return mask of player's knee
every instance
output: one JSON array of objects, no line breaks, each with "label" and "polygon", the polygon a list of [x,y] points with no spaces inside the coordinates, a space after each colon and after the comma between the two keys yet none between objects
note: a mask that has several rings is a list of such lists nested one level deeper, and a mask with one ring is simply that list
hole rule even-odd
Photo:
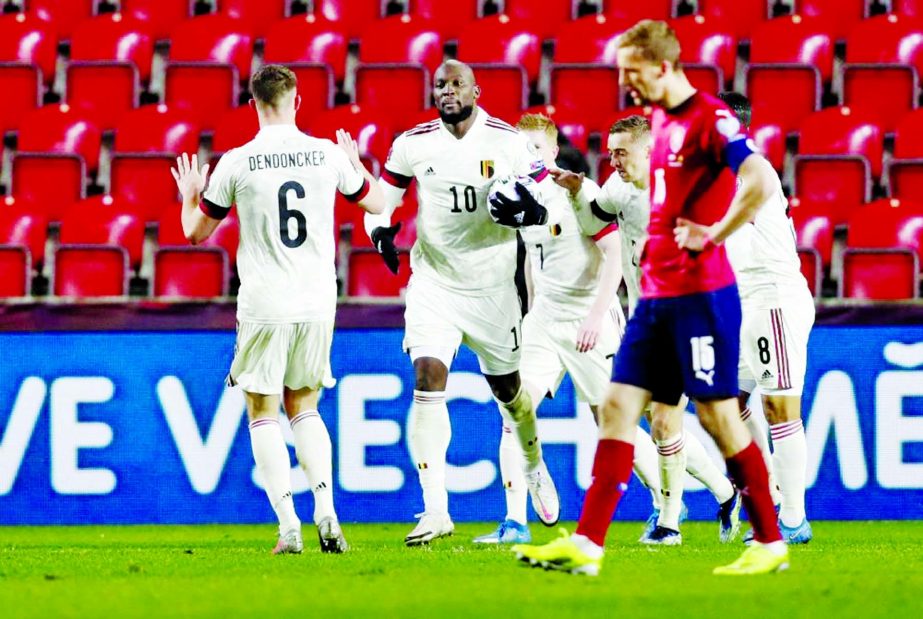
[{"label": "player's knee", "polygon": [[655,440],[664,440],[673,436],[674,436],[673,425],[668,416],[661,412],[653,412],[651,420],[651,434]]},{"label": "player's knee", "polygon": [[764,412],[767,422],[771,425],[793,421],[801,417],[800,397],[796,396],[765,396],[763,399],[763,406]]},{"label": "player's knee", "polygon": [[422,357],[414,360],[415,376],[415,389],[419,391],[444,391],[446,386],[448,371],[445,365],[438,359],[426,357]]},{"label": "player's knee", "polygon": [[514,372],[510,374],[487,376],[487,380],[495,399],[502,403],[513,403],[514,399],[521,395],[522,384],[518,372]]}]

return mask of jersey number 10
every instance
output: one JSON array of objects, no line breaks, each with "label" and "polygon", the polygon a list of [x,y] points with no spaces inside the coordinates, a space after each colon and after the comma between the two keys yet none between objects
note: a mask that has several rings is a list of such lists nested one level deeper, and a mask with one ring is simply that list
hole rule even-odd
[{"label": "jersey number 10", "polygon": [[[477,208],[477,200],[476,191],[473,186],[465,186],[463,191],[464,203],[464,210],[468,212],[475,212]],[[459,204],[459,197],[458,188],[453,186],[449,188],[453,196],[454,202],[453,207],[450,212],[455,213],[459,213],[463,212]]]},{"label": "jersey number 10", "polygon": [[[281,186],[278,192],[278,199],[280,230],[280,239],[287,248],[296,248],[304,244],[307,238],[307,223],[305,215],[300,211],[288,208],[288,191],[294,191],[297,199],[304,199],[306,194],[303,186],[296,181],[288,181]],[[289,223],[291,219],[295,219],[297,230],[295,237],[290,236]]]}]

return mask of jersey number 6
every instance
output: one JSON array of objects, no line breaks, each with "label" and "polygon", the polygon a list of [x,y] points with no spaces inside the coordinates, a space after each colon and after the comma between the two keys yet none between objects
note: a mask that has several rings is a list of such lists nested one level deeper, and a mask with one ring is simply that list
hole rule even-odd
[{"label": "jersey number 6", "polygon": [[[279,216],[280,226],[280,239],[287,248],[296,248],[302,245],[307,239],[307,224],[305,215],[300,211],[288,208],[288,191],[294,191],[297,199],[305,199],[305,191],[302,185],[294,181],[288,181],[281,186],[278,193]],[[297,232],[294,238],[289,234],[289,222],[293,218],[297,225]]]}]

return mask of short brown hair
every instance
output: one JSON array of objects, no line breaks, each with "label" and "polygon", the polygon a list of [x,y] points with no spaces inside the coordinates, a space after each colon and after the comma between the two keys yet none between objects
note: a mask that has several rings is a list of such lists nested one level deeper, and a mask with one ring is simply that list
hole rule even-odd
[{"label": "short brown hair", "polygon": [[623,133],[627,133],[631,134],[633,140],[638,140],[639,138],[646,137],[650,132],[650,123],[648,119],[641,115],[631,115],[616,122],[610,127],[609,134]]},{"label": "short brown hair", "polygon": [[254,99],[261,103],[275,108],[281,96],[296,88],[297,82],[295,74],[289,69],[281,65],[268,64],[263,66],[252,75],[250,82],[250,90]]},{"label": "short brown hair", "polygon": [[680,54],[680,45],[674,30],[664,21],[642,20],[620,36],[618,42],[618,48],[634,47],[644,59],[658,64],[664,61],[669,61],[673,66],[678,66]]},{"label": "short brown hair", "polygon": [[559,132],[553,120],[544,114],[524,114],[519,120],[517,124],[517,128],[524,131],[541,131],[545,133],[552,144],[556,144]]}]

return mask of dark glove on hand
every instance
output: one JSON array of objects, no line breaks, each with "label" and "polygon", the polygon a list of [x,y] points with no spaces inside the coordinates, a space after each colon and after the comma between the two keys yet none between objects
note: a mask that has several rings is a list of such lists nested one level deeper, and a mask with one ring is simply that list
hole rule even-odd
[{"label": "dark glove on hand", "polygon": [[516,183],[515,187],[519,200],[513,200],[501,194],[496,196],[490,200],[490,213],[497,222],[502,225],[515,228],[545,224],[548,216],[547,209],[538,202],[527,188],[520,183]]},{"label": "dark glove on hand", "polygon": [[394,239],[401,227],[401,221],[389,227],[377,227],[372,231],[371,238],[373,244],[378,252],[382,257],[386,265],[391,272],[396,275],[399,269],[399,259],[397,250],[394,243]]}]

